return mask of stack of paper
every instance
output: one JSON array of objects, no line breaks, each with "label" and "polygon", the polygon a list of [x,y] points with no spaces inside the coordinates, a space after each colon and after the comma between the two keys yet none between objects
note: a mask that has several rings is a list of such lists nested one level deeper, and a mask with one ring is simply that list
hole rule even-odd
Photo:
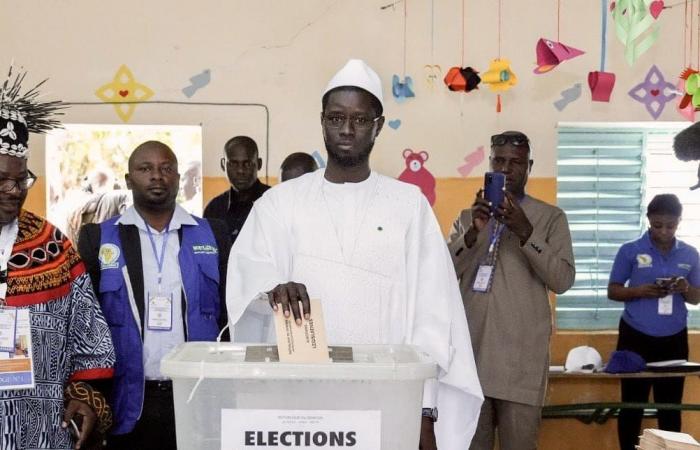
[{"label": "stack of paper", "polygon": [[654,429],[645,429],[640,439],[638,449],[643,450],[696,450],[700,449],[700,444],[691,436],[684,433],[673,432]]}]

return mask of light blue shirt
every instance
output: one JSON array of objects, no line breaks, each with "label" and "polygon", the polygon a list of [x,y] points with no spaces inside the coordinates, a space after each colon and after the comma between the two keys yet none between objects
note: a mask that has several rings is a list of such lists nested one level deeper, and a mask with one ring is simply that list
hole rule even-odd
[{"label": "light blue shirt", "polygon": [[[158,262],[151,243],[144,219],[139,215],[134,206],[130,206],[115,224],[132,225],[136,226],[139,231],[144,283],[144,312],[146,316],[144,320],[144,338],[143,355],[144,371],[146,379],[165,379],[160,372],[160,362],[164,355],[185,340],[183,321],[182,303],[183,289],[178,259],[180,247],[178,233],[182,225],[197,225],[196,221],[181,206],[176,206],[168,228],[168,237],[163,260],[162,277],[160,289],[162,294],[172,296],[172,330],[148,330],[148,304],[149,294],[158,294]],[[160,253],[167,230],[160,231],[150,228],[154,240],[156,249]]]}]

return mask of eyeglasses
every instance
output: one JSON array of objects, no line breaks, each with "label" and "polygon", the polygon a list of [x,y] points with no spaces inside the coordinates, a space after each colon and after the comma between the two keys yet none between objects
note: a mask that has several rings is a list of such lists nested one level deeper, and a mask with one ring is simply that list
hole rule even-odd
[{"label": "eyeglasses", "polygon": [[349,117],[339,114],[331,114],[323,117],[323,121],[329,128],[340,129],[349,119],[354,128],[359,129],[367,129],[373,126],[381,117],[381,116],[373,118],[362,116],[355,116]]},{"label": "eyeglasses", "polygon": [[28,171],[28,175],[24,178],[20,179],[4,178],[0,179],[0,192],[7,193],[12,192],[16,186],[21,192],[27,190],[33,186],[37,179],[37,176],[30,171]]},{"label": "eyeglasses", "polygon": [[491,136],[491,146],[503,146],[507,144],[510,144],[516,147],[529,147],[529,139],[525,136],[516,134],[512,135],[499,134]]},{"label": "eyeglasses", "polygon": [[222,169],[224,165],[225,166],[232,170],[241,167],[246,170],[253,168],[255,164],[255,161],[248,160],[242,161],[230,160],[224,157],[221,160]]}]

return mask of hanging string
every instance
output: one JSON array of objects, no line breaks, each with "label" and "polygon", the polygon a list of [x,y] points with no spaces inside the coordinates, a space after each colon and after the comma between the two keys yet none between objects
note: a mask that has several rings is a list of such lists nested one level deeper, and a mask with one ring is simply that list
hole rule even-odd
[{"label": "hanging string", "polygon": [[684,24],[684,29],[683,56],[683,63],[686,67],[689,66],[689,59],[687,54],[688,34],[688,0],[685,0]]},{"label": "hanging string", "polygon": [[693,3],[695,2],[690,2],[690,29],[688,33],[690,36],[690,48],[688,58],[688,63],[689,67],[692,63],[693,59],[693,10],[694,6]]},{"label": "hanging string", "polygon": [[498,57],[500,60],[501,56],[501,0],[499,0],[498,3]]},{"label": "hanging string", "polygon": [[406,73],[407,49],[407,5],[408,1],[404,0],[403,3],[404,8],[403,33],[403,76],[405,81]]},{"label": "hanging string", "polygon": [[464,67],[465,53],[465,1],[467,0],[462,0],[462,10],[461,33],[461,63],[460,67]]},{"label": "hanging string", "polygon": [[601,0],[601,38],[601,52],[600,71],[605,72],[606,55],[607,43],[607,16],[608,12],[607,5],[607,0]]},{"label": "hanging string", "polygon": [[434,62],[434,40],[435,42],[434,26],[435,22],[434,17],[434,0],[431,0],[431,64],[435,63]]},{"label": "hanging string", "polygon": [[557,0],[557,42],[560,42],[560,16],[561,4],[561,0]]}]

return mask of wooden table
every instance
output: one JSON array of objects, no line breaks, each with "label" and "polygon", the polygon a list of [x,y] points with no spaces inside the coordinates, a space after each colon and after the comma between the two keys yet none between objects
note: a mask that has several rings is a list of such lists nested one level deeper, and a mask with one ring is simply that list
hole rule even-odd
[{"label": "wooden table", "polygon": [[[700,404],[639,403],[625,402],[580,403],[549,405],[544,405],[542,413],[542,418],[574,418],[586,424],[595,423],[600,424],[604,423],[609,419],[618,415],[621,409],[644,409],[644,417],[655,417],[658,409],[671,410],[681,410],[700,411]],[[612,374],[603,372],[595,373],[579,373],[549,372],[549,379],[587,379],[594,380],[636,378],[653,378],[686,377],[700,376],[700,369],[687,372],[655,372],[647,371],[635,373]]]}]

